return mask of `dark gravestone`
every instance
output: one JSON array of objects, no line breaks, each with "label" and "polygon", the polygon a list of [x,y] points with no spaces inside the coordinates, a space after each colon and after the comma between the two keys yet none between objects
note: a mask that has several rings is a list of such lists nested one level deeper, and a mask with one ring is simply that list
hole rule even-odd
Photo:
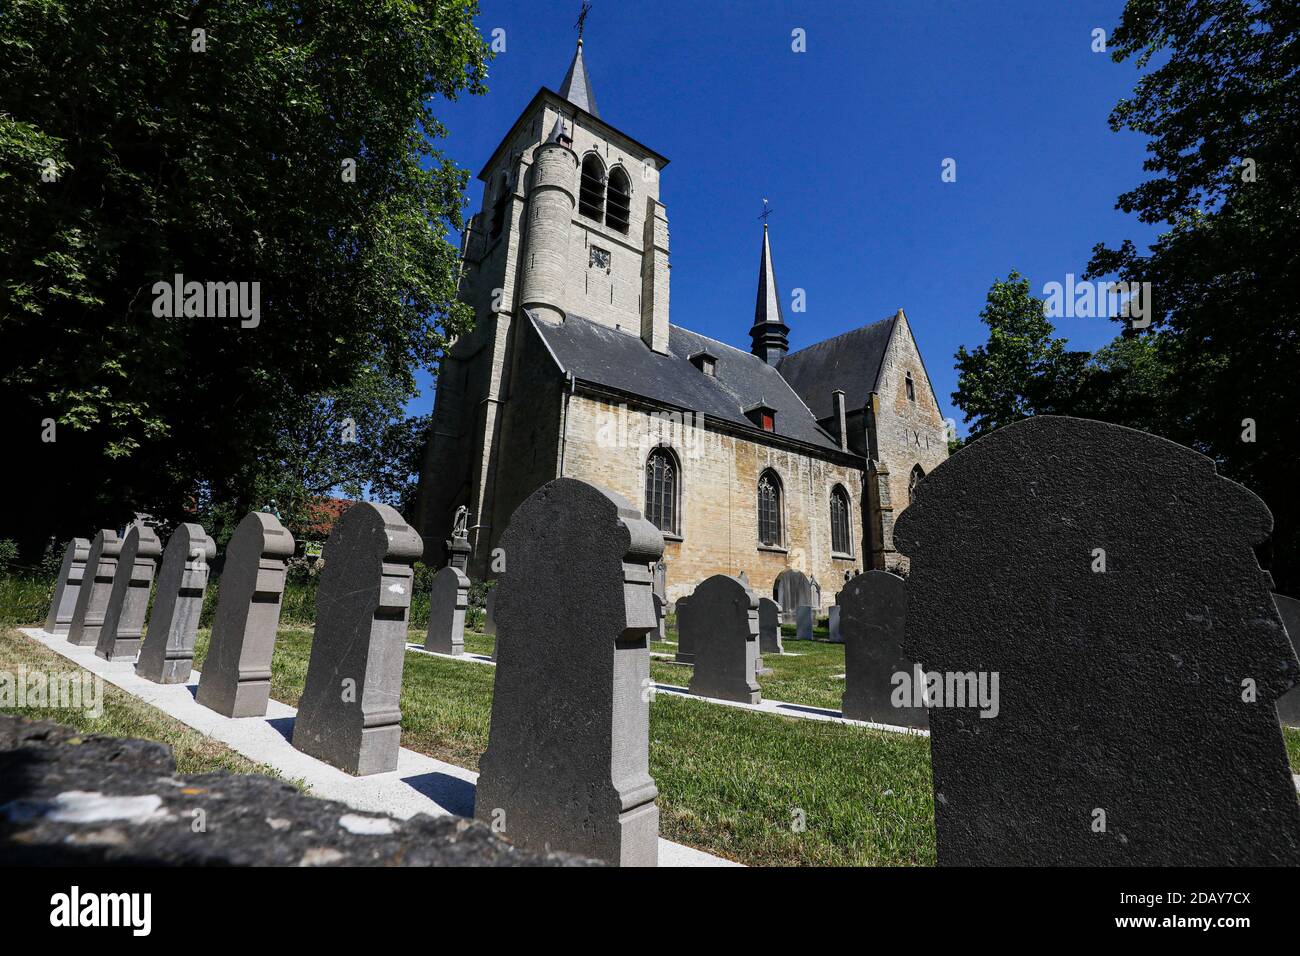
[{"label": "dark gravestone", "polygon": [[991,710],[956,707],[949,691],[930,711],[938,859],[945,865],[1230,865],[1300,863],[1300,812],[1274,705],[1295,682],[1298,666],[1252,548],[1267,538],[1273,522],[1264,504],[1246,489],[1217,475],[1210,459],[1158,437],[1109,424],[1041,416],[1000,429],[967,446],[928,475],[895,526],[895,543],[911,562],[905,655],[942,675],[1000,676]]},{"label": "dark gravestone", "polygon": [[802,605],[796,609],[796,640],[809,641],[814,640],[815,610],[812,606]]},{"label": "dark gravestone", "polygon": [[795,623],[798,607],[814,604],[812,585],[806,575],[795,569],[787,568],[778,575],[773,586],[773,598],[781,608],[783,623]]},{"label": "dark gravestone", "polygon": [[65,551],[54,594],[44,628],[47,633],[67,635],[70,628],[84,576],[91,545],[88,539],[72,538]]},{"label": "dark gravestone", "polygon": [[755,678],[758,653],[758,611],[756,596],[736,578],[726,575],[715,575],[700,583],[691,598],[693,619],[702,624],[694,645],[694,670],[688,690],[692,694],[747,703],[758,703],[761,699],[761,691]]},{"label": "dark gravestone", "polygon": [[493,587],[487,591],[484,601],[484,617],[483,634],[493,637],[493,648],[490,660],[496,662],[499,642],[494,614],[494,607],[495,595],[497,588]]},{"label": "dark gravestone", "polygon": [[763,597],[758,599],[759,627],[759,649],[761,654],[784,654],[780,626],[780,609],[776,602],[769,598]]},{"label": "dark gravestone", "polygon": [[829,642],[834,643],[843,643],[841,629],[840,610],[838,604],[838,594],[837,597],[837,604],[832,606],[829,610],[828,615],[828,622]]},{"label": "dark gravestone", "polygon": [[363,775],[396,770],[400,746],[400,699],[414,563],[423,553],[423,541],[392,506],[362,502],[352,506],[335,525],[324,548],[325,565],[318,588],[316,623],[306,680],[293,730],[294,747],[348,772]]},{"label": "dark gravestone", "polygon": [[541,487],[515,511],[502,542],[510,564],[498,587],[497,618],[502,640],[495,677],[489,744],[481,759],[474,816],[495,825],[513,844],[527,850],[563,850],[626,866],[655,866],[658,858],[657,789],[648,769],[649,637],[655,627],[650,566],[662,553],[662,534],[624,499],[611,492],[574,479],[560,478]]},{"label": "dark gravestone", "polygon": [[428,627],[424,646],[427,651],[452,655],[462,655],[464,651],[464,627],[470,581],[463,571],[454,566],[448,566],[438,571],[433,577],[430,594]]},{"label": "dark gravestone", "polygon": [[[914,704],[923,698],[913,693],[919,676],[915,664],[903,654],[907,603],[906,585],[902,578],[881,570],[872,570],[850,580],[837,597],[840,623],[845,645],[845,688],[841,705],[844,718],[925,729],[928,725],[928,709]],[[923,692],[924,680],[921,676],[920,683]]]},{"label": "dark gravestone", "polygon": [[177,526],[169,538],[163,554],[157,581],[156,595],[147,633],[136,666],[136,673],[149,680],[163,684],[186,683],[191,674],[197,628],[202,610],[211,561],[216,555],[216,544],[199,524],[185,523]]},{"label": "dark gravestone", "polygon": [[666,638],[666,617],[667,613],[666,600],[660,595],[656,593],[651,596],[654,603],[655,615],[657,623],[656,632],[654,639],[663,642]]},{"label": "dark gravestone", "polygon": [[691,596],[687,595],[678,599],[675,606],[675,619],[677,635],[677,649],[674,661],[691,665],[694,661],[694,651],[701,623],[692,613],[691,606]]},{"label": "dark gravestone", "polygon": [[160,540],[153,528],[137,523],[128,531],[123,543],[104,620],[96,645],[96,655],[110,661],[134,661],[139,653],[157,563],[162,551]]},{"label": "dark gravestone", "polygon": [[294,553],[295,541],[276,516],[265,512],[251,512],[240,522],[226,549],[209,649],[201,675],[197,696],[198,702],[228,717],[265,716],[270,691],[271,667],[285,582],[286,560]]},{"label": "dark gravestone", "polygon": [[68,643],[78,646],[96,646],[108,604],[123,542],[113,529],[101,529],[93,540],[88,555],[82,584],[68,629]]},{"label": "dark gravestone", "polygon": [[[1274,600],[1288,635],[1293,651],[1300,651],[1297,645],[1300,641],[1300,601],[1278,594],[1273,594]],[[1293,727],[1300,727],[1300,687],[1294,687],[1278,699],[1277,706],[1278,715],[1281,723]]]}]

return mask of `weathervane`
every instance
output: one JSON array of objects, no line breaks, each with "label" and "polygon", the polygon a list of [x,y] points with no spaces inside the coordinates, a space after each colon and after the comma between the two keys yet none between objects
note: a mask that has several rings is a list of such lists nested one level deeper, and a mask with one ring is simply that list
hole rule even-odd
[{"label": "weathervane", "polygon": [[591,4],[590,0],[583,0],[581,12],[579,17],[575,24],[578,30],[578,42],[582,43],[585,21],[591,10]]},{"label": "weathervane", "polygon": [[769,206],[769,199],[763,198],[764,210],[758,218],[762,219],[766,229],[767,223],[767,219],[773,211]]}]

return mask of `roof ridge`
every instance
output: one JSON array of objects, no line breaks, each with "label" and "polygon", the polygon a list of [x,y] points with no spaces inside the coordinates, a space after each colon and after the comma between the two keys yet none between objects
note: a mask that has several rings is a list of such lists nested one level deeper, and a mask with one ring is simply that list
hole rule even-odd
[{"label": "roof ridge", "polygon": [[763,364],[762,359],[748,351],[732,345],[719,339],[715,339],[705,334],[683,326],[670,323],[670,328],[675,328],[679,330],[695,336],[708,342],[718,345]]},{"label": "roof ridge", "polygon": [[810,350],[881,325],[887,322],[896,322],[898,318],[897,312],[879,320],[847,330],[835,336],[812,343],[785,356],[783,361]]}]

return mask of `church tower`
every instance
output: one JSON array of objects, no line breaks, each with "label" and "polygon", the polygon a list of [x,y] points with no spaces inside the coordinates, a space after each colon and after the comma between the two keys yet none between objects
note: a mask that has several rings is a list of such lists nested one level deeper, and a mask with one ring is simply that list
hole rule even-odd
[{"label": "church tower", "polygon": [[426,560],[440,565],[452,513],[463,504],[471,514],[472,569],[479,573],[509,514],[498,514],[498,499],[511,502],[525,471],[547,468],[542,452],[531,455],[527,469],[502,457],[503,436],[511,430],[511,402],[525,402],[535,355],[529,316],[546,326],[560,326],[572,315],[643,340],[647,355],[669,353],[669,233],[665,208],[660,198],[660,175],[669,160],[606,121],[599,113],[581,33],[560,89],[541,88],[526,106],[477,176],[483,185],[480,208],[463,229],[458,295],[475,310],[475,328],[448,346],[439,366],[433,425],[423,468],[416,526],[426,541]]},{"label": "church tower", "polygon": [[518,320],[523,309],[554,325],[571,313],[641,337],[652,351],[667,352],[669,297],[668,223],[659,194],[660,174],[668,160],[607,122],[598,112],[581,36],[559,92],[544,88],[536,94],[477,177],[484,183],[481,211],[470,219],[462,246],[461,298],[474,306],[479,325],[503,314]]}]

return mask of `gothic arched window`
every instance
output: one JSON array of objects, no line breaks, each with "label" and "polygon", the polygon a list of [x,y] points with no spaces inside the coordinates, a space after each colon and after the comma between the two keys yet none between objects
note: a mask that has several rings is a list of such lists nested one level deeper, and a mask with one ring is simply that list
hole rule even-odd
[{"label": "gothic arched window", "polygon": [[623,167],[614,167],[608,178],[608,190],[606,202],[606,225],[618,232],[625,234],[629,231],[631,195],[631,183]]},{"label": "gothic arched window", "polygon": [[579,212],[584,216],[600,222],[603,215],[606,178],[604,167],[598,156],[593,153],[588,153],[583,160],[580,181]]},{"label": "gothic arched window", "polygon": [[908,488],[908,503],[911,504],[914,499],[916,488],[925,476],[925,474],[921,467],[918,465],[913,468],[909,479]]},{"label": "gothic arched window", "polygon": [[667,449],[657,448],[651,452],[646,461],[645,488],[645,517],[660,530],[672,534],[678,534],[678,511],[677,504],[678,470],[674,456]]},{"label": "gothic arched window", "polygon": [[905,387],[908,400],[915,402],[915,388],[910,370],[905,374]]},{"label": "gothic arched window", "polygon": [[832,551],[839,554],[851,554],[849,506],[849,497],[842,487],[837,485],[832,489],[830,499],[830,509],[832,544]]},{"label": "gothic arched window", "polygon": [[782,541],[781,514],[781,487],[779,479],[775,473],[768,469],[761,475],[758,484],[758,530],[760,543],[769,546],[779,546]]}]

